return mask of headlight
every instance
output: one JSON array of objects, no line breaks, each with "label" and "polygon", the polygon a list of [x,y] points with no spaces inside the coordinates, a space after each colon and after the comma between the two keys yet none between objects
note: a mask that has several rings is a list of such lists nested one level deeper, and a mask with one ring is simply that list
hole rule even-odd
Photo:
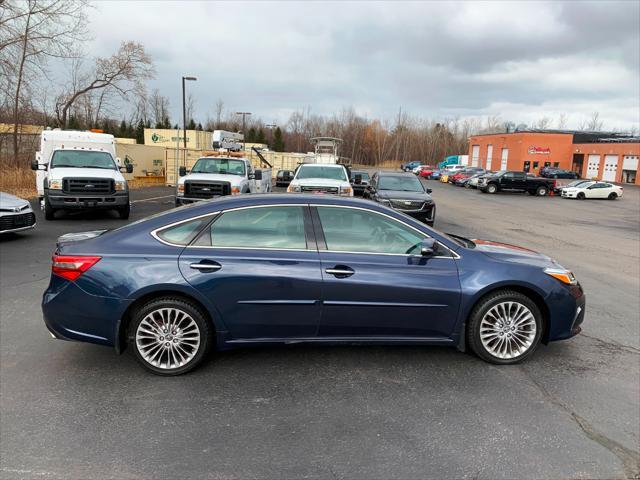
[{"label": "headlight", "polygon": [[117,180],[115,182],[115,191],[124,191],[127,189],[127,185],[126,181],[122,180],[123,181]]},{"label": "headlight", "polygon": [[352,195],[353,191],[351,187],[340,187],[340,195]]},{"label": "headlight", "polygon": [[292,193],[297,193],[301,192],[301,187],[298,185],[292,185],[290,184],[287,189],[287,192]]},{"label": "headlight", "polygon": [[177,197],[178,196],[183,196],[184,194],[185,187],[184,184],[178,184],[176,192]]},{"label": "headlight", "polygon": [[57,190],[62,189],[62,180],[49,180],[49,189],[55,189]]},{"label": "headlight", "polygon": [[236,186],[232,186],[234,187],[231,187],[231,194],[233,195],[237,195],[241,193],[240,188]]},{"label": "headlight", "polygon": [[577,281],[573,273],[567,269],[561,268],[545,268],[543,272],[551,276],[568,285],[576,285]]}]

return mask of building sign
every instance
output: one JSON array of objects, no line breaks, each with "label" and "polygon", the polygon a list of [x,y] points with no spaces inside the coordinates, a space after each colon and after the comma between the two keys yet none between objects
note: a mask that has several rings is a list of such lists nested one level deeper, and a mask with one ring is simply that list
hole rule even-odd
[{"label": "building sign", "polygon": [[550,154],[550,148],[546,147],[540,147],[530,146],[528,149],[528,153],[531,154]]}]

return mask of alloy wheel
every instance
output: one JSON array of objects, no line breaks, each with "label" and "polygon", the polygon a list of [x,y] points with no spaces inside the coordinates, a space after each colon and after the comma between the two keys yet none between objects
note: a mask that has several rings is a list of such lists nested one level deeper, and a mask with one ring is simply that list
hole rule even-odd
[{"label": "alloy wheel", "polygon": [[518,358],[529,350],[535,341],[537,328],[534,315],[528,307],[518,302],[512,301],[505,301],[495,305],[485,313],[480,324],[480,338],[483,346],[487,352],[497,358],[505,360]]},{"label": "alloy wheel", "polygon": [[193,360],[199,349],[201,338],[200,328],[194,319],[185,311],[175,308],[160,308],[152,311],[145,316],[136,329],[135,337],[136,347],[142,358],[151,365],[160,369],[168,370],[183,367]]}]

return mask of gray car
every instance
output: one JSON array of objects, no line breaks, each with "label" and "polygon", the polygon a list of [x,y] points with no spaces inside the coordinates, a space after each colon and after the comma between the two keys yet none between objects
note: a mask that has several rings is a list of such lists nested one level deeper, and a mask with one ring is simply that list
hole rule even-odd
[{"label": "gray car", "polygon": [[31,229],[35,227],[36,221],[35,215],[29,202],[28,201],[4,192],[0,192],[0,234],[23,231]]}]

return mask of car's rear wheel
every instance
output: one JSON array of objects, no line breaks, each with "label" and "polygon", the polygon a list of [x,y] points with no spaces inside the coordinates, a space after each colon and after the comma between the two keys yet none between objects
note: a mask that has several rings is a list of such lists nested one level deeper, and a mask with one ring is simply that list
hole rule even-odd
[{"label": "car's rear wheel", "polygon": [[503,290],[490,295],[481,300],[474,308],[470,316],[467,332],[468,345],[474,353],[487,362],[498,364],[511,364],[519,362],[531,356],[539,344],[542,331],[542,316],[538,307],[530,298],[519,292],[508,290]]},{"label": "car's rear wheel", "polygon": [[147,302],[133,314],[129,330],[129,338],[136,359],[147,369],[156,374],[170,376],[177,375],[188,372],[202,362],[213,343],[213,331],[205,315],[200,309],[190,302],[180,298],[170,297],[162,297]]},{"label": "car's rear wheel", "polygon": [[608,199],[613,200],[617,199],[618,195],[614,192],[611,192],[608,197]]},{"label": "car's rear wheel", "polygon": [[549,190],[548,189],[546,186],[539,186],[536,190],[536,195],[539,196],[545,196],[547,195]]},{"label": "car's rear wheel", "polygon": [[583,192],[579,192],[576,197],[576,198],[580,200],[584,200],[585,198],[585,194]]}]

